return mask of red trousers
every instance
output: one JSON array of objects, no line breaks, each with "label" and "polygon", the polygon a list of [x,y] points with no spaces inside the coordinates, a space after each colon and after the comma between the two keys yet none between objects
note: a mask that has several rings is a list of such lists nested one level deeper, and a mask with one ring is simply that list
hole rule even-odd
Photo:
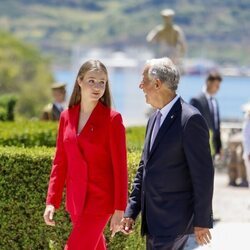
[{"label": "red trousers", "polygon": [[73,228],[70,235],[67,243],[64,249],[65,250],[107,250],[106,245],[105,238],[103,232],[108,222],[111,215],[109,214],[100,215],[87,213],[83,213],[75,222],[73,217],[72,220],[73,224]]}]

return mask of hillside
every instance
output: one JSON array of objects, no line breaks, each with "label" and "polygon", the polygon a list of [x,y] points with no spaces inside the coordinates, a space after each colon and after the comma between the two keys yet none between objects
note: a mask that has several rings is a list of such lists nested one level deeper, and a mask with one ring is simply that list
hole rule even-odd
[{"label": "hillside", "polygon": [[0,28],[10,32],[22,39],[36,45],[45,53],[52,56],[56,62],[66,63],[70,61],[73,47],[78,44],[83,47],[98,46],[112,46],[119,49],[125,46],[148,46],[145,40],[146,33],[156,25],[162,22],[159,12],[164,8],[172,8],[176,11],[175,22],[183,28],[188,44],[188,57],[204,57],[215,60],[221,63],[229,63],[245,65],[250,65],[250,28],[250,2],[246,0],[212,0],[208,1],[200,0],[136,0],[117,1],[113,0],[39,0],[0,0]]},{"label": "hillside", "polygon": [[50,87],[53,77],[50,68],[50,63],[48,59],[43,57],[36,49],[16,39],[16,38],[5,32],[0,32],[0,95],[7,94],[14,94],[18,99],[16,111],[23,116],[28,117],[40,116],[42,107],[50,100]]}]

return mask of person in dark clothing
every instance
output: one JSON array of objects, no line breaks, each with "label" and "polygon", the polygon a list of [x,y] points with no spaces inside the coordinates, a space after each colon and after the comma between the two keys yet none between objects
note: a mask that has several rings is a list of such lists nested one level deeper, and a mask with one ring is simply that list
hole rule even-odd
[{"label": "person in dark clothing", "polygon": [[211,238],[210,229],[213,225],[212,214],[212,204],[214,171],[209,143],[209,132],[205,120],[197,109],[187,103],[176,93],[180,76],[176,67],[169,58],[151,59],[146,64],[143,73],[143,78],[139,86],[144,92],[147,103],[157,109],[150,117],[147,125],[145,141],[141,159],[134,181],[132,190],[122,223],[122,231],[129,234],[140,211],[142,220],[141,229],[142,235],[146,235],[146,250],[154,250],[180,250],[184,249],[189,234],[194,232],[197,242],[202,245],[210,242]]},{"label": "person in dark clothing", "polygon": [[222,142],[221,144],[220,122],[220,118],[219,107],[218,102],[215,97],[216,94],[219,90],[222,79],[221,75],[217,72],[210,72],[207,77],[206,79],[206,83],[202,92],[197,97],[193,97],[190,101],[190,104],[197,108],[205,119],[209,128],[210,132],[212,145],[213,158],[214,157],[221,154]]},{"label": "person in dark clothing", "polygon": [[60,117],[61,112],[65,109],[66,105],[65,101],[66,93],[66,84],[64,83],[54,83],[51,87],[53,100],[52,102],[48,104],[44,107],[41,119],[47,121],[58,121]]}]

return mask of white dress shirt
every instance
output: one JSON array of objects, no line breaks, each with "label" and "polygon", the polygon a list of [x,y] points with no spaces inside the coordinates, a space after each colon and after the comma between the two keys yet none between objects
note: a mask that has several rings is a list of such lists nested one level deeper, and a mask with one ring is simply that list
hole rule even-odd
[{"label": "white dress shirt", "polygon": [[161,126],[167,116],[169,112],[176,102],[176,101],[181,97],[177,94],[175,98],[169,103],[163,107],[163,108],[158,111],[160,111],[162,115],[161,118],[161,122],[160,124]]},{"label": "white dress shirt", "polygon": [[64,101],[63,103],[54,102],[54,104],[59,111],[61,111],[65,110],[66,105]]},{"label": "white dress shirt", "polygon": [[[160,125],[159,129],[160,129],[161,126],[168,114],[171,109],[176,102],[179,98],[179,95],[176,95],[176,96],[171,102],[166,105],[161,109],[156,109],[158,110],[156,111],[161,113]],[[154,124],[153,130],[151,135],[150,142],[150,151],[153,145],[154,141],[154,140],[157,134],[159,130],[158,130],[156,134],[155,136],[155,134],[156,124]],[[156,120],[155,123],[157,122]]]}]

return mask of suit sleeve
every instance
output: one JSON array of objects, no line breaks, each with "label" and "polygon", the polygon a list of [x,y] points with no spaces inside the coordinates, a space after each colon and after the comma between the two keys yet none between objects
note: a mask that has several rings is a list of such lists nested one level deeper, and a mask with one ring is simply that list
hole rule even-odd
[{"label": "suit sleeve", "polygon": [[141,160],[139,164],[139,167],[136,174],[133,184],[133,186],[132,191],[130,195],[129,200],[125,213],[124,217],[131,218],[135,220],[139,214],[141,210],[141,195],[142,181],[143,175],[144,163],[142,159]]},{"label": "suit sleeve", "polygon": [[215,149],[217,154],[219,154],[221,150],[222,146],[221,139],[220,129],[215,136],[214,134],[214,136],[216,141],[216,149]]},{"label": "suit sleeve", "polygon": [[196,98],[192,98],[190,101],[190,104],[196,108],[201,112],[202,112],[202,108],[200,103]]},{"label": "suit sleeve", "polygon": [[113,117],[111,122],[110,139],[111,156],[112,160],[114,177],[114,210],[120,210],[124,211],[126,207],[127,201],[128,189],[128,185],[127,162],[126,142],[125,133],[125,128],[123,124],[121,115],[119,113]]},{"label": "suit sleeve", "polygon": [[49,204],[54,205],[55,208],[59,208],[61,202],[63,190],[65,183],[66,176],[67,170],[67,161],[63,143],[64,123],[64,119],[63,115],[61,115],[59,123],[58,135],[57,136],[56,150],[52,166],[49,183],[48,191],[47,195],[46,204]]},{"label": "suit sleeve", "polygon": [[[124,217],[131,218],[134,220],[135,220],[141,211],[141,197],[142,183],[144,167],[144,150],[143,150],[140,162],[136,174],[133,184],[132,190],[130,195],[129,200],[125,213]],[[148,126],[147,124],[146,133],[147,135],[147,130]]]},{"label": "suit sleeve", "polygon": [[190,117],[186,124],[184,128],[184,134],[183,141],[184,149],[190,172],[193,187],[194,195],[194,226],[202,227],[207,228],[212,228],[212,203],[213,191],[214,171],[213,164],[210,151],[209,140],[209,134],[208,129],[206,123],[204,119],[199,113]]}]

